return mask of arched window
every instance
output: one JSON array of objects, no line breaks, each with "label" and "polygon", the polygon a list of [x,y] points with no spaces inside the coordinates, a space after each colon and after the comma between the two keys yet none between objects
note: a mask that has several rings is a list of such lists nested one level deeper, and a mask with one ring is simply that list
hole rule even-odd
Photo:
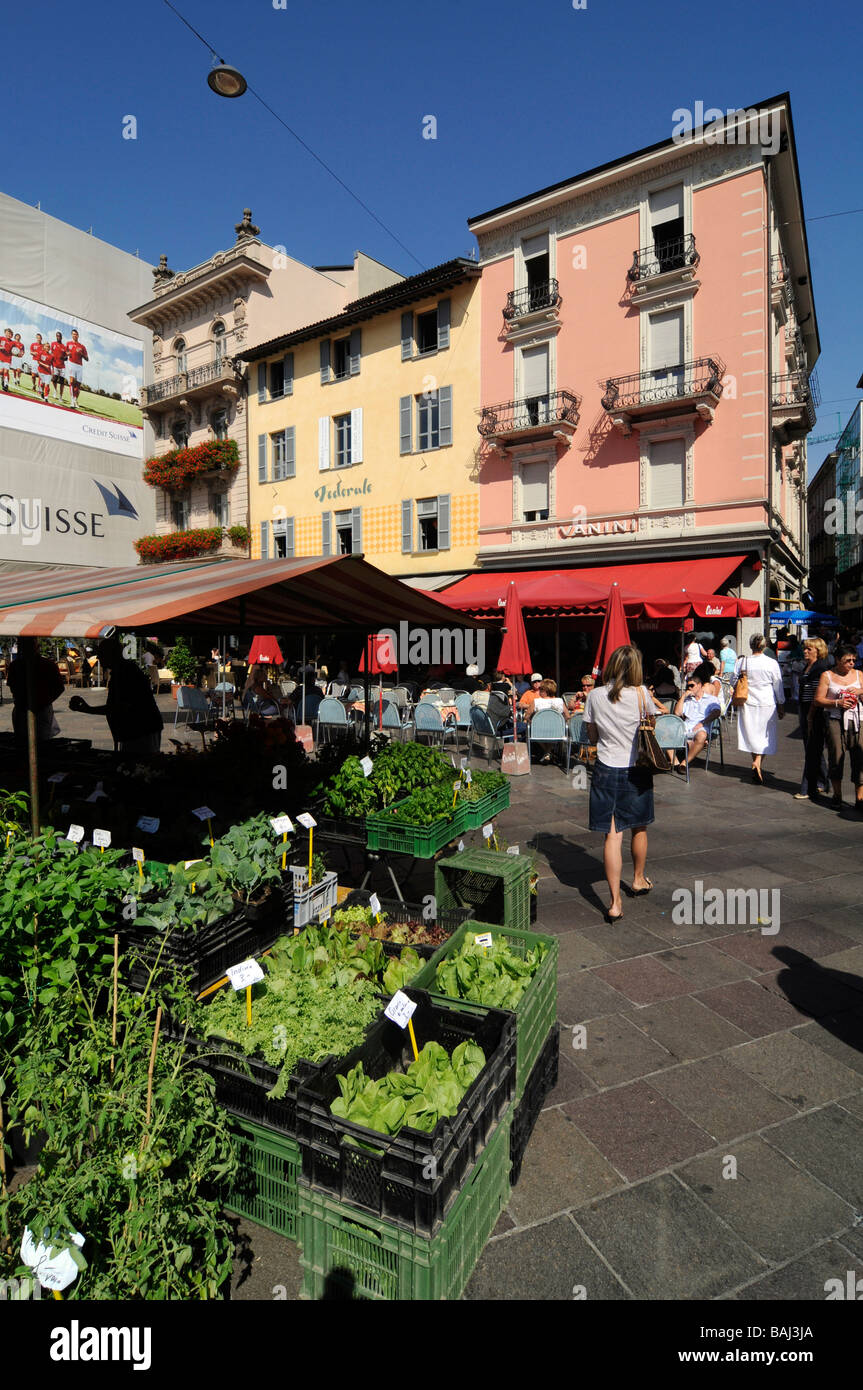
[{"label": "arched window", "polygon": [[214,360],[216,364],[220,366],[224,357],[225,339],[225,325],[221,322],[217,322],[213,328],[214,352]]},{"label": "arched window", "polygon": [[187,370],[187,361],[186,344],[184,338],[178,338],[175,343],[174,348],[176,356],[176,368],[177,374],[184,374]]},{"label": "arched window", "polygon": [[177,448],[187,448],[189,441],[189,433],[187,423],[185,419],[178,419],[173,425],[171,433],[172,438]]}]

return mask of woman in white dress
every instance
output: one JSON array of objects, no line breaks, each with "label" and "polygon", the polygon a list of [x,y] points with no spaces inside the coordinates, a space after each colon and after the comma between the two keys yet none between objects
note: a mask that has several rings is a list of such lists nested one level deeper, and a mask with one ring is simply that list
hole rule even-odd
[{"label": "woman in white dress", "polygon": [[752,754],[752,781],[763,786],[762,767],[762,756],[776,753],[777,718],[784,718],[784,692],[781,672],[778,662],[764,653],[765,639],[762,634],[754,634],[750,639],[751,656],[739,658],[736,664],[733,683],[735,687],[744,669],[748,679],[748,699],[737,711],[738,749]]}]

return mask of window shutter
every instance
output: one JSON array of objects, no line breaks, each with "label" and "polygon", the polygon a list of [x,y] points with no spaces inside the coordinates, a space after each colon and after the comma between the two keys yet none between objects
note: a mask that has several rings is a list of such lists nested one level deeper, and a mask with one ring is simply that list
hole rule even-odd
[{"label": "window shutter", "polygon": [[321,384],[327,384],[330,380],[330,341],[327,339],[320,342],[320,374]]},{"label": "window shutter", "polygon": [[523,512],[549,510],[549,466],[546,462],[525,463],[522,467],[521,479],[522,485],[522,504]]},{"label": "window shutter", "polygon": [[413,355],[413,315],[412,311],[407,311],[402,314],[401,319],[401,360],[409,360]]},{"label": "window shutter", "polygon": [[284,531],[286,543],[286,557],[293,557],[295,548],[294,534],[295,534],[294,518],[287,518],[284,523]]},{"label": "window shutter", "polygon": [[683,315],[681,309],[650,316],[650,362],[653,371],[683,363]]},{"label": "window shutter", "polygon": [[295,452],[295,426],[290,426],[285,431],[285,455],[284,478],[292,478],[296,475]]},{"label": "window shutter", "polygon": [[402,553],[411,553],[412,549],[412,500],[402,500]]},{"label": "window shutter", "polygon": [[328,556],[332,554],[332,513],[328,511],[322,514],[322,556]]},{"label": "window shutter", "polygon": [[259,362],[258,367],[258,402],[263,404],[266,400],[267,392],[267,364],[264,362]]},{"label": "window shutter", "polygon": [[330,469],[330,417],[319,417],[319,470],[324,471]]},{"label": "window shutter", "polygon": [[549,388],[549,358],[548,347],[544,345],[536,348],[525,349],[522,354],[522,361],[523,397],[527,399],[533,399],[547,396]]},{"label": "window shutter", "polygon": [[363,413],[361,407],[351,410],[351,464],[357,464],[363,462]]},{"label": "window shutter", "polygon": [[451,525],[450,521],[451,509],[451,499],[450,494],[438,496],[438,550],[448,550],[451,546]]},{"label": "window shutter", "polygon": [[685,448],[684,440],[673,440],[659,441],[650,446],[649,501],[650,508],[678,508],[684,504]]},{"label": "window shutter", "polygon": [[670,187],[649,193],[649,210],[651,227],[653,228],[666,222],[679,220],[683,218],[683,184],[678,184]]},{"label": "window shutter", "polygon": [[283,363],[284,385],[284,395],[293,395],[294,357],[293,351],[285,355]]},{"label": "window shutter", "polygon": [[437,319],[438,350],[449,348],[450,342],[451,302],[448,298],[438,302]]},{"label": "window shutter", "polygon": [[258,436],[258,483],[267,483],[267,437],[265,433]]},{"label": "window shutter", "polygon": [[361,329],[357,328],[352,330],[350,334],[349,353],[349,371],[350,375],[354,375],[359,374],[361,361]]},{"label": "window shutter", "polygon": [[260,523],[261,551],[261,559],[269,559],[269,547],[268,524],[267,520]]},{"label": "window shutter", "polygon": [[544,255],[548,253],[548,234],[544,233],[539,235],[522,239],[522,248],[523,258],[526,260],[539,256]]},{"label": "window shutter", "polygon": [[439,405],[439,429],[440,447],[452,445],[452,385],[441,387],[438,393]]},{"label": "window shutter", "polygon": [[412,399],[410,395],[400,398],[399,410],[400,454],[412,453]]},{"label": "window shutter", "polygon": [[352,553],[358,553],[362,551],[361,507],[354,507],[351,512],[352,534]]}]

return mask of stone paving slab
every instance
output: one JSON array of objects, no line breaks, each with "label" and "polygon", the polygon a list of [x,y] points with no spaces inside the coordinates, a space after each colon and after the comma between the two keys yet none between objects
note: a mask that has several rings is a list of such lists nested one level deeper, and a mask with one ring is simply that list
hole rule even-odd
[{"label": "stone paving slab", "polygon": [[644,958],[630,959],[598,967],[592,973],[613,987],[625,997],[625,1001],[638,1005],[645,1005],[689,993],[689,987],[680,975],[669,969],[655,955]]},{"label": "stone paving slab", "polygon": [[[832,1105],[789,1121],[770,1129],[766,1136],[768,1142],[857,1209],[863,1211],[863,1118],[847,1111],[844,1099],[842,1105]],[[860,1095],[858,1090],[853,1103],[859,1103]]]},{"label": "stone paving slab", "polygon": [[763,1036],[796,1026],[805,1018],[787,1002],[750,979],[700,992],[694,996],[713,1011],[753,1037]]},{"label": "stone paving slab", "polygon": [[628,1000],[593,970],[581,970],[558,978],[558,1016],[562,1024],[569,1026],[612,1013],[626,1006]]},{"label": "stone paving slab", "polygon": [[573,1123],[565,1107],[542,1111],[530,1140],[530,1163],[525,1165],[508,1207],[509,1213],[519,1227],[569,1209],[621,1185],[621,1174]]},{"label": "stone paving slab", "polygon": [[729,938],[721,938],[711,943],[695,943],[661,952],[656,958],[688,982],[691,990],[708,989],[751,977],[756,969],[742,961],[733,959],[722,948],[722,942]]},{"label": "stone paving slab", "polygon": [[629,1085],[619,1087],[568,1104],[562,1109],[601,1152],[628,1181],[632,1182],[673,1165],[712,1146],[713,1138],[645,1082],[639,1081]]},{"label": "stone paving slab", "polygon": [[560,1216],[551,1221],[522,1230],[489,1243],[463,1296],[470,1300],[498,1299],[570,1301],[576,1296],[590,1300],[628,1300],[631,1296],[568,1216]]},{"label": "stone paving slab", "polygon": [[721,1057],[715,1056],[682,1065],[651,1077],[649,1085],[719,1143],[754,1132],[795,1114],[793,1108]]},{"label": "stone paving slab", "polygon": [[620,1014],[613,1015],[593,1020],[585,1026],[585,1047],[581,1050],[574,1050],[573,1055],[580,1070],[594,1082],[597,1087],[609,1087],[640,1077],[674,1064],[675,1060],[667,1050],[653,1042],[631,1022]]},{"label": "stone paving slab", "polygon": [[725,1054],[726,1059],[799,1110],[809,1109],[860,1089],[859,1075],[819,1049],[812,1046],[793,1033],[782,1033],[759,1039],[728,1050]]},{"label": "stone paving slab", "polygon": [[863,1261],[857,1259],[838,1241],[828,1241],[799,1258],[747,1285],[729,1296],[733,1301],[821,1301],[827,1298],[828,1281],[839,1279],[841,1287],[846,1285],[848,1271],[853,1269],[855,1280],[863,1276]]},{"label": "stone paving slab", "polygon": [[737,1027],[708,1009],[696,999],[686,996],[665,1001],[636,1010],[628,1010],[625,1016],[647,1035],[664,1047],[677,1061],[686,1061],[712,1054],[746,1040],[747,1035]]}]

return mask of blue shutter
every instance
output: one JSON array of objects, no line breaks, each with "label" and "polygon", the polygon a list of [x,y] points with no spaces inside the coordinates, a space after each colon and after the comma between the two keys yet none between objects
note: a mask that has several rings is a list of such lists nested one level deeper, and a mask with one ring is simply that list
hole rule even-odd
[{"label": "blue shutter", "polygon": [[320,342],[320,376],[321,384],[327,384],[330,380],[330,341],[327,339]]},{"label": "blue shutter", "polygon": [[402,511],[402,553],[406,553],[410,554],[412,551],[412,507],[413,505],[411,500],[403,500],[401,505]]},{"label": "blue shutter", "polygon": [[361,328],[351,329],[349,347],[349,374],[354,375],[359,374],[361,361]]},{"label": "blue shutter", "polygon": [[258,367],[258,402],[263,404],[266,400],[267,394],[267,364],[264,362],[259,362]]},{"label": "blue shutter", "polygon": [[268,522],[263,520],[260,524],[261,546],[261,559],[269,559],[269,545]]},{"label": "blue shutter", "polygon": [[328,556],[332,554],[332,513],[328,511],[322,514],[322,556]]},{"label": "blue shutter", "polygon": [[437,344],[438,350],[449,348],[450,344],[451,301],[446,299],[439,302],[437,313]]},{"label": "blue shutter", "polygon": [[438,508],[438,550],[448,550],[451,546],[451,526],[450,522],[451,506],[451,498],[448,494],[438,496],[437,502]]},{"label": "blue shutter", "polygon": [[294,556],[295,545],[294,534],[295,536],[294,518],[286,518],[284,525],[284,531],[286,543],[286,558]]},{"label": "blue shutter", "polygon": [[440,447],[452,445],[452,385],[440,388],[438,395],[439,401],[439,425]]},{"label": "blue shutter", "polygon": [[400,454],[410,453],[412,449],[412,399],[410,395],[400,398],[399,409]]},{"label": "blue shutter", "polygon": [[295,445],[295,425],[285,429],[285,457],[284,478],[294,478],[296,474]]},{"label": "blue shutter", "polygon": [[285,355],[283,363],[284,387],[284,395],[293,395],[294,359],[294,355],[292,351]]},{"label": "blue shutter", "polygon": [[362,551],[361,509],[359,506],[352,509],[351,517],[352,525],[352,553],[358,553]]},{"label": "blue shutter", "polygon": [[258,438],[258,483],[267,483],[267,434],[261,434]]},{"label": "blue shutter", "polygon": [[401,360],[409,360],[413,355],[413,315],[412,311],[407,311],[402,314],[401,319]]}]

